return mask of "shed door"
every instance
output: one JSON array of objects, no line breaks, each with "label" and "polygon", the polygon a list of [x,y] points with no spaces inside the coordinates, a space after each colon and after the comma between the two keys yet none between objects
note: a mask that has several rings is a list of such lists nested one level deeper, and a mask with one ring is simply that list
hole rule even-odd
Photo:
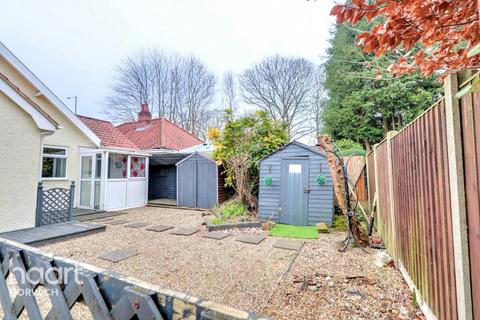
[{"label": "shed door", "polygon": [[200,159],[195,159],[193,157],[180,164],[177,168],[178,178],[177,182],[178,186],[177,203],[180,206],[204,208],[212,208],[217,202],[217,164],[211,161]]},{"label": "shed door", "polygon": [[196,195],[197,184],[196,177],[197,177],[196,170],[196,161],[186,161],[177,168],[177,186],[178,190],[177,195],[177,203],[179,206],[192,207],[196,207]]},{"label": "shed door", "polygon": [[216,204],[217,200],[217,189],[216,191],[217,183],[217,175],[216,171],[217,169],[217,165],[211,161],[207,161],[197,160],[197,203],[196,207],[203,208],[212,208]]},{"label": "shed door", "polygon": [[280,223],[295,225],[308,225],[308,199],[309,189],[308,185],[309,169],[309,159],[286,159],[282,161],[281,181],[282,187],[281,189],[282,209],[280,216]]}]

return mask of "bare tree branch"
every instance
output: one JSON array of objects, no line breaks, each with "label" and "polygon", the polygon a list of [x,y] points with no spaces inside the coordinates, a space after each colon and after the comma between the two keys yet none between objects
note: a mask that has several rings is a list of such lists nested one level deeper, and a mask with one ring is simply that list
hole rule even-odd
[{"label": "bare tree branch", "polygon": [[111,88],[111,94],[107,97],[104,112],[109,118],[117,122],[134,120],[141,104],[145,102],[149,103],[152,112],[167,118],[191,133],[202,136],[208,128],[208,120],[209,108],[213,101],[215,94],[216,78],[199,59],[192,57],[184,57],[176,55],[168,55],[164,52],[157,49],[141,50],[136,54],[127,58],[117,67],[115,81]]},{"label": "bare tree branch", "polygon": [[287,130],[291,139],[297,139],[309,134],[312,132],[312,127],[306,124],[311,116],[309,113],[311,101],[311,94],[314,87],[314,67],[312,63],[304,59],[278,56],[275,56],[266,58],[243,73],[240,78],[243,99],[246,103],[254,105],[268,112],[276,120],[283,121],[287,126]]}]

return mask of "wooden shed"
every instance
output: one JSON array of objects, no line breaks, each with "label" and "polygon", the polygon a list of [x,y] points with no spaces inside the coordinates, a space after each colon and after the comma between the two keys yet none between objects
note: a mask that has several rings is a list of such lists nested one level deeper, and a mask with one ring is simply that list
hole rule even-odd
[{"label": "wooden shed", "polygon": [[222,167],[215,162],[208,153],[200,153],[196,152],[183,159],[176,164],[177,168],[176,172],[177,176],[177,206],[204,208],[211,208],[227,199],[229,195],[229,190],[224,185],[225,181]]},{"label": "wooden shed", "polygon": [[260,164],[259,209],[260,220],[271,220],[282,224],[301,225],[313,225],[323,221],[331,226],[334,212],[334,193],[332,181],[324,152],[296,141],[293,141],[271,154],[261,159]]}]

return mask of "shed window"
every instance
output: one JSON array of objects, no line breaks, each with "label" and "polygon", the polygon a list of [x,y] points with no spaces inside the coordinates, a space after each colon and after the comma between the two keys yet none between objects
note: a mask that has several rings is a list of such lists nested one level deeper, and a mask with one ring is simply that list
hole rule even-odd
[{"label": "shed window", "polygon": [[111,154],[109,155],[108,164],[108,179],[126,179],[127,177],[127,155],[115,154]]},{"label": "shed window", "polygon": [[289,173],[301,173],[302,171],[302,165],[300,164],[289,164]]},{"label": "shed window", "polygon": [[145,158],[141,157],[133,157],[132,155],[130,165],[130,177],[133,178],[141,177],[145,177],[145,168],[146,162]]},{"label": "shed window", "polygon": [[59,147],[43,147],[42,164],[42,178],[66,178],[66,168],[67,152],[67,148]]}]

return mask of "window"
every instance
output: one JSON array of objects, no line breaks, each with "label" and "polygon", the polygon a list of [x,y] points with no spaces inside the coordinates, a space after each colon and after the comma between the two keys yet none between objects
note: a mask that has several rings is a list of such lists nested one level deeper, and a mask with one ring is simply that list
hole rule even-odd
[{"label": "window", "polygon": [[96,157],[96,164],[95,175],[95,179],[101,179],[102,163],[102,156],[101,154],[97,154]]},{"label": "window", "polygon": [[145,177],[145,170],[146,162],[145,158],[139,157],[133,157],[132,155],[131,159],[130,168],[130,177],[134,178],[141,177]]},{"label": "window", "polygon": [[114,154],[110,154],[109,156],[108,163],[108,179],[126,179],[127,177],[127,155]]},{"label": "window", "polygon": [[49,147],[43,147],[42,173],[42,178],[66,178],[66,170],[67,152],[67,148],[57,147]]},{"label": "window", "polygon": [[301,173],[302,169],[302,165],[300,164],[289,164],[289,173]]}]

